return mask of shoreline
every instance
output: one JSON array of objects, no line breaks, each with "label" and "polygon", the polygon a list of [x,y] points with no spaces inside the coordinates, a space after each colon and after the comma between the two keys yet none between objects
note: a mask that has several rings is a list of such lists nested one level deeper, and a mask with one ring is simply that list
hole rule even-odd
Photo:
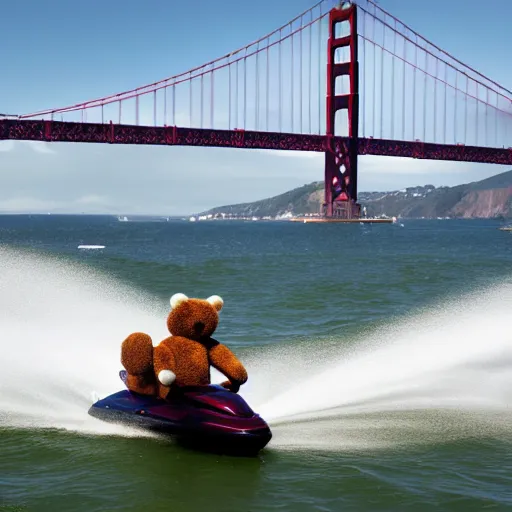
[{"label": "shoreline", "polygon": [[396,219],[388,218],[370,218],[350,219],[334,218],[312,217],[296,217],[288,219],[291,222],[314,223],[344,223],[351,224],[349,223],[369,224],[373,223],[382,224],[390,224],[396,222]]}]

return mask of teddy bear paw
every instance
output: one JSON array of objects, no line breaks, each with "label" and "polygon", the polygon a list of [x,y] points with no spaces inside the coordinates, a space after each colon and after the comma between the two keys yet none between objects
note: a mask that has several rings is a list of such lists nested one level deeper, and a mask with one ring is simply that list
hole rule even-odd
[{"label": "teddy bear paw", "polygon": [[167,386],[169,386],[175,381],[176,377],[175,373],[170,370],[161,370],[158,374],[158,379],[162,385]]}]

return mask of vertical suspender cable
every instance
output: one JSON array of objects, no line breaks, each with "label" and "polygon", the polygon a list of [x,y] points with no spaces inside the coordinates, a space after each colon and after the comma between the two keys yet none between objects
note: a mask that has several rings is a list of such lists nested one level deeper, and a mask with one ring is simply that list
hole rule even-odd
[{"label": "vertical suspender cable", "polygon": [[311,88],[312,90],[312,38],[313,16],[313,9],[310,12],[311,17],[309,29],[309,42],[308,65],[308,128],[309,126],[308,133],[311,134],[312,132],[312,118],[311,120],[312,112],[312,106],[311,104],[312,94]]},{"label": "vertical suspender cable", "polygon": [[215,96],[214,93],[214,65],[212,65],[211,76],[211,88],[210,109],[210,128],[214,130],[214,100]]},{"label": "vertical suspender cable", "polygon": [[265,123],[267,132],[269,130],[269,98],[270,84],[270,80],[269,76],[270,76],[269,53],[269,49],[270,41],[271,40],[267,39],[266,58],[266,92],[265,96],[266,100],[266,119]]}]

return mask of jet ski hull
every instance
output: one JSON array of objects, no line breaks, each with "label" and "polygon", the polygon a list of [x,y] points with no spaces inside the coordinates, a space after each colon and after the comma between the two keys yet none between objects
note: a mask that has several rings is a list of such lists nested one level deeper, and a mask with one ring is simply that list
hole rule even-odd
[{"label": "jet ski hull", "polygon": [[268,444],[272,435],[267,423],[249,407],[242,397],[219,386],[200,386],[184,388],[174,396],[165,400],[158,398],[137,394],[127,390],[120,391],[94,403],[88,411],[90,415],[107,422],[121,423],[172,436],[187,446],[213,452],[248,456],[255,455]]}]

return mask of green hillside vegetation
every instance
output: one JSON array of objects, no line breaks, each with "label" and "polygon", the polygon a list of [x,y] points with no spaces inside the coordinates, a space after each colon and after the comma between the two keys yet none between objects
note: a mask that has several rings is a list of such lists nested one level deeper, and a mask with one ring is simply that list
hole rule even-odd
[{"label": "green hillside vegetation", "polygon": [[261,217],[270,216],[274,217],[290,211],[300,213],[317,213],[323,194],[323,182],[314,182],[273,197],[249,203],[244,203],[225,206],[214,208],[199,215],[226,213],[224,214],[248,217],[255,216]]}]

